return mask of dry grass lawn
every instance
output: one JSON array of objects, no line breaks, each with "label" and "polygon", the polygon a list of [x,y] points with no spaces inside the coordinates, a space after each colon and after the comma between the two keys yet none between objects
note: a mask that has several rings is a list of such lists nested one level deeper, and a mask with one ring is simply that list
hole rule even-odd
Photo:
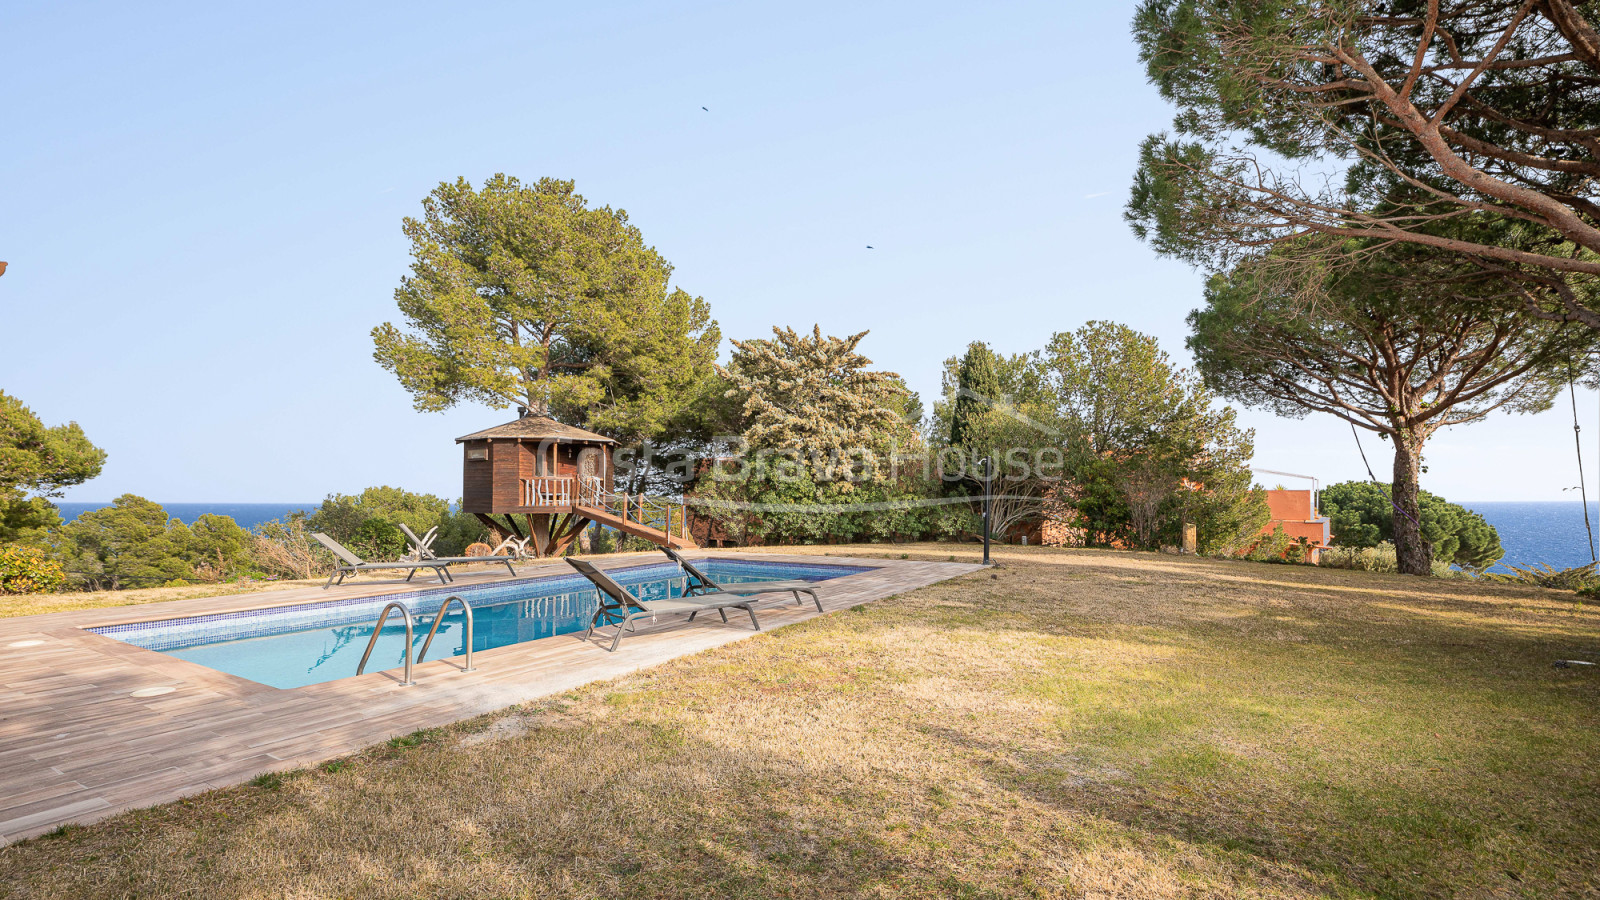
[{"label": "dry grass lawn", "polygon": [[[1600,614],[1555,592],[1291,567],[1094,551],[1008,550],[1002,567],[737,643],[521,709],[395,740],[350,758],[0,849],[0,896],[296,898],[523,897],[1546,897],[1600,895],[1600,671],[1552,666],[1556,658],[1597,658]],[[971,558],[971,547],[907,546],[887,555]],[[817,548],[839,554],[886,555],[882,547]]]},{"label": "dry grass lawn", "polygon": [[[21,595],[0,595],[0,618],[69,611],[147,604],[151,603],[322,586],[328,578],[325,574],[314,578],[299,580],[247,581],[119,590],[68,592]],[[504,574],[504,567],[495,565],[468,564],[453,566],[454,573],[488,571]],[[386,572],[379,574],[376,580],[393,583],[397,589],[405,586]],[[346,580],[345,585],[360,585],[368,583],[366,579]]]},{"label": "dry grass lawn", "polygon": [[132,589],[116,591],[92,591],[13,595],[0,595],[0,618],[152,603],[196,598],[271,591],[319,585],[325,581],[325,577],[308,580],[261,581]]}]

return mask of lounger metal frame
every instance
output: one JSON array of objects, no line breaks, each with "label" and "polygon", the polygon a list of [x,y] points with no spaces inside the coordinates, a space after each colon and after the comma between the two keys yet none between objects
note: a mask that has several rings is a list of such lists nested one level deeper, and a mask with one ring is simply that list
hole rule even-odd
[{"label": "lounger metal frame", "polygon": [[324,589],[343,583],[344,577],[365,571],[393,570],[406,569],[410,570],[405,580],[408,583],[419,569],[432,569],[443,585],[455,581],[449,570],[450,565],[474,563],[504,563],[513,577],[517,574],[512,564],[512,557],[498,556],[433,558],[418,560],[386,562],[365,562],[347,548],[324,533],[312,532],[313,537],[345,563],[337,565],[324,585]]},{"label": "lounger metal frame", "polygon": [[751,595],[788,592],[792,594],[797,605],[803,604],[801,593],[808,594],[819,612],[824,611],[816,591],[809,582],[797,579],[739,583],[723,585],[711,579],[689,561],[670,547],[658,547],[696,583],[686,585],[686,594],[692,596],[712,592],[729,593],[739,595]]},{"label": "lounger metal frame", "polygon": [[586,642],[598,627],[617,625],[617,630],[609,649],[615,652],[625,631],[636,630],[633,624],[637,619],[671,613],[689,612],[691,622],[699,612],[714,610],[727,622],[726,610],[731,608],[742,609],[747,612],[756,631],[762,630],[751,598],[728,594],[712,594],[674,598],[663,601],[653,601],[640,599],[605,572],[585,561],[567,557],[567,562],[596,586],[600,602],[583,637]]}]

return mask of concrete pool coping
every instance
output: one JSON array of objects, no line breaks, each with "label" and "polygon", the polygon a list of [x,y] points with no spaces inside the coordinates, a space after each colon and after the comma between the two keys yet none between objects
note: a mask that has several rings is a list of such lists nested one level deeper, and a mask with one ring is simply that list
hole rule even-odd
[{"label": "concrete pool coping", "polygon": [[[475,671],[463,674],[454,659],[431,660],[415,668],[415,686],[400,687],[394,670],[289,689],[277,689],[84,630],[88,627],[276,607],[436,588],[438,584],[382,580],[328,589],[305,588],[0,619],[0,845],[42,833],[67,822],[84,823],[247,780],[264,772],[315,765],[399,735],[541,698],[753,636],[749,622],[672,618],[629,635],[615,654],[603,649],[610,642],[565,635],[475,652]],[[981,569],[974,564],[768,553],[718,552],[699,555],[742,561],[866,566],[872,570],[818,583],[824,613],[810,605],[770,603],[760,610],[765,632]],[[513,580],[504,570],[457,573],[460,587]],[[516,578],[571,573],[557,561],[520,565]],[[629,554],[601,559],[604,568],[660,562],[659,554]]]}]

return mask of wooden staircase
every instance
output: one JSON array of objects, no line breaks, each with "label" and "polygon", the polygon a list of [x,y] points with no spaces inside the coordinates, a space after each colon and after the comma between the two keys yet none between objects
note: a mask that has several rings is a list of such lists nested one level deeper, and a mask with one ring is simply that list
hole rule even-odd
[{"label": "wooden staircase", "polygon": [[602,525],[649,541],[660,546],[666,546],[676,549],[694,549],[698,546],[687,533],[686,526],[680,531],[679,522],[684,520],[674,517],[671,527],[675,533],[669,535],[665,530],[648,524],[623,518],[616,514],[613,509],[584,506],[574,507],[576,514]]},{"label": "wooden staircase", "polygon": [[600,524],[646,540],[659,546],[690,549],[698,547],[689,534],[685,505],[681,502],[642,494],[632,495],[605,490],[603,482],[598,478],[587,476],[579,478],[574,514]]},{"label": "wooden staircase", "polygon": [[591,521],[659,545],[679,549],[693,549],[698,547],[689,534],[685,505],[680,501],[642,494],[623,494],[607,490],[603,481],[595,476],[537,476],[522,482],[521,505],[504,515],[504,523],[485,513],[476,514],[500,541],[507,533],[521,540],[524,535],[518,516],[525,520],[527,537],[533,554],[539,558],[560,556]]}]

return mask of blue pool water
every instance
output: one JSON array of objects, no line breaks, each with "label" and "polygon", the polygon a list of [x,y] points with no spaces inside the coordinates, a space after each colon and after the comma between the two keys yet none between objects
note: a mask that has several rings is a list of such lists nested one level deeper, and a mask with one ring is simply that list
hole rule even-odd
[{"label": "blue pool water", "polygon": [[[583,630],[596,608],[596,592],[585,578],[576,575],[521,579],[471,587],[452,587],[258,610],[92,628],[95,632],[277,688],[292,688],[353,676],[384,604],[400,598],[411,608],[414,620],[413,654],[419,651],[441,605],[451,595],[460,595],[472,606],[474,617],[473,651],[478,651]],[[828,580],[869,570],[854,566],[711,560],[700,565],[711,579],[724,583],[782,579]],[[610,571],[614,578],[648,600],[681,595],[686,579],[674,563],[661,563]],[[401,666],[405,642],[403,621],[391,613],[365,670],[369,672]],[[464,654],[464,614],[452,603],[427,654],[430,660]]]}]

